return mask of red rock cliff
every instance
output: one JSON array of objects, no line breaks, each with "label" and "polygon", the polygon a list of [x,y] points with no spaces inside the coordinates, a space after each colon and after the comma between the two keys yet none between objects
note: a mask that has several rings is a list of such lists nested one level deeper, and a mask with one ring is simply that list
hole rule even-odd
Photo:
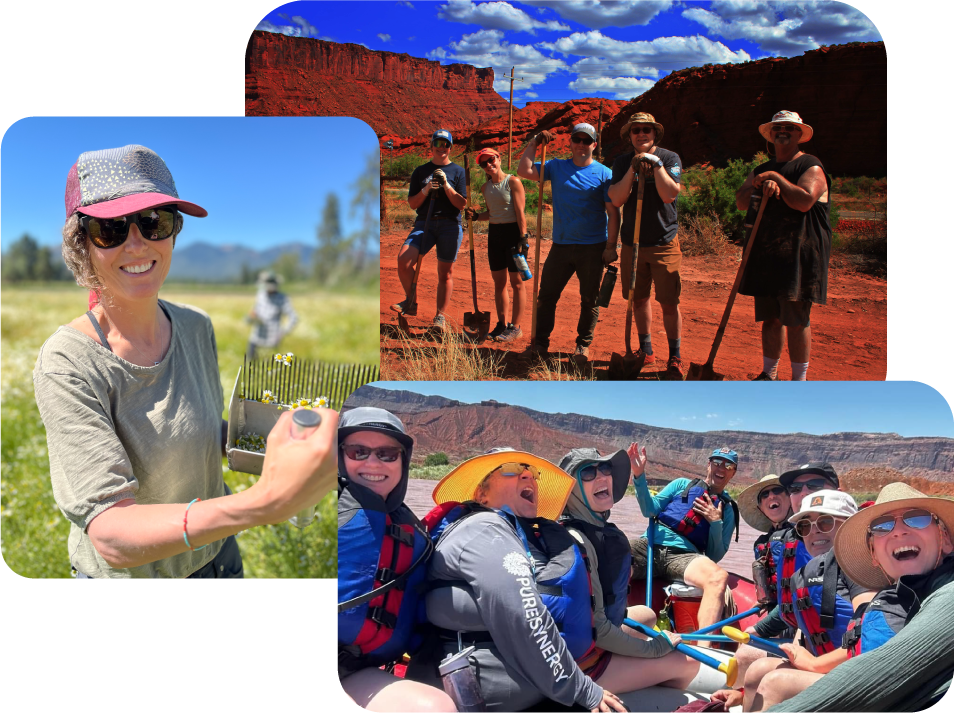
[{"label": "red rock cliff", "polygon": [[805,151],[818,157],[830,174],[886,176],[887,118],[887,66],[884,42],[823,47],[792,58],[773,58],[740,64],[710,65],[673,72],[627,106],[603,129],[604,152],[612,158],[629,149],[620,139],[620,127],[634,112],[650,112],[666,129],[661,146],[679,153],[684,166],[705,162],[723,166],[730,157],[749,160],[759,151],[765,151],[765,141],[758,135],[758,125],[770,121],[773,114],[785,108],[796,112],[816,131],[812,140],[804,145]]},{"label": "red rock cliff", "polygon": [[439,126],[453,131],[505,112],[509,104],[493,89],[494,73],[491,68],[481,69],[462,64],[442,65],[438,62],[390,52],[373,51],[356,44],[342,44],[307,38],[297,38],[255,30],[249,40],[246,56],[246,115],[354,116],[367,122],[379,136],[386,133],[401,136],[429,133]]}]

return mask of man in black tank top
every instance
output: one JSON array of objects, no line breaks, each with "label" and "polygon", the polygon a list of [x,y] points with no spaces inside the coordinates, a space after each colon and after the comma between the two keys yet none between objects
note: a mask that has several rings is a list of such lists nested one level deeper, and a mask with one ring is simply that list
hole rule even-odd
[{"label": "man in black tank top", "polygon": [[830,180],[819,159],[801,151],[799,146],[812,138],[813,130],[793,111],[780,111],[768,122],[759,127],[760,134],[766,139],[771,159],[751,172],[735,196],[739,210],[747,210],[751,193],[760,189],[767,202],[738,293],[755,297],[755,320],[762,323],[763,363],[761,373],[753,380],[777,380],[777,367],[787,335],[787,340],[793,380],[806,380],[811,344],[810,312],[812,303],[825,304],[827,299],[827,280],[832,234],[829,219]]}]

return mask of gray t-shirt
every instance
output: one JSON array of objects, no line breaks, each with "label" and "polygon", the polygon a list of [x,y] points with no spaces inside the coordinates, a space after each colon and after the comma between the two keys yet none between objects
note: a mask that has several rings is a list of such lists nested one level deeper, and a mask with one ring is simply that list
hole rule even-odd
[{"label": "gray t-shirt", "polygon": [[52,486],[56,503],[71,523],[68,547],[70,562],[76,570],[92,577],[126,578],[141,577],[186,577],[213,559],[222,546],[221,540],[202,549],[128,569],[112,569],[95,549],[86,530],[92,519],[116,503],[133,498],[137,504],[183,503],[198,497],[207,500],[224,495],[220,435],[224,400],[217,362],[217,352],[211,320],[205,313],[193,307],[162,302],[173,326],[170,347],[159,365],[145,368],[126,361],[75,328],[61,326],[42,346],[34,371],[35,396],[47,434]]}]

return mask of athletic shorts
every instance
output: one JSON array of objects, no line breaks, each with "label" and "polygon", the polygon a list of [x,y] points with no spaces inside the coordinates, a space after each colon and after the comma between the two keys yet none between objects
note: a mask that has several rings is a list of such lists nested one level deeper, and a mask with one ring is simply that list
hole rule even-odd
[{"label": "athletic shorts", "polygon": [[[637,260],[634,300],[649,299],[652,285],[655,284],[655,298],[658,303],[670,305],[679,305],[681,290],[681,280],[679,272],[682,256],[678,236],[669,243],[661,246],[640,246]],[[628,298],[628,289],[630,282],[630,266],[632,262],[632,248],[624,245],[621,252],[622,278],[621,282],[624,298]]]},{"label": "athletic shorts", "polygon": [[761,322],[774,318],[780,320],[783,326],[790,327],[810,327],[810,313],[812,305],[812,301],[795,301],[783,300],[773,296],[754,296],[755,310],[755,322]]},{"label": "athletic shorts", "polygon": [[419,220],[415,222],[412,230],[404,244],[415,247],[421,256],[426,255],[435,245],[438,262],[455,263],[462,240],[462,226],[457,220],[445,219],[437,219],[432,217],[427,227],[427,235],[424,235],[425,221]]},{"label": "athletic shorts", "polygon": [[513,249],[521,244],[521,235],[519,231],[518,224],[514,223],[490,224],[488,235],[488,259],[491,271],[497,271],[505,269],[512,273],[519,272],[513,258]]},{"label": "athletic shorts", "polygon": [[[695,559],[704,556],[702,554],[657,545],[654,549],[653,570],[654,576],[672,581],[684,581],[684,573],[690,563]],[[647,571],[647,561],[648,541],[644,536],[630,541],[633,558],[634,577],[639,578],[644,578]]]}]

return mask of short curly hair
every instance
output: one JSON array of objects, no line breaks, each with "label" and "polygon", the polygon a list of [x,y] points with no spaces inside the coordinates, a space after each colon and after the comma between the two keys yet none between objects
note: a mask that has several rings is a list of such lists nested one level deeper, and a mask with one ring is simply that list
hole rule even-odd
[{"label": "short curly hair", "polygon": [[[79,213],[75,212],[66,221],[62,229],[63,241],[61,250],[63,258],[68,268],[72,273],[76,282],[80,286],[102,293],[105,286],[93,267],[90,255],[90,242],[86,233],[80,225]],[[176,237],[181,231],[184,225],[184,220],[182,214],[178,212],[172,238],[174,247]]]}]

